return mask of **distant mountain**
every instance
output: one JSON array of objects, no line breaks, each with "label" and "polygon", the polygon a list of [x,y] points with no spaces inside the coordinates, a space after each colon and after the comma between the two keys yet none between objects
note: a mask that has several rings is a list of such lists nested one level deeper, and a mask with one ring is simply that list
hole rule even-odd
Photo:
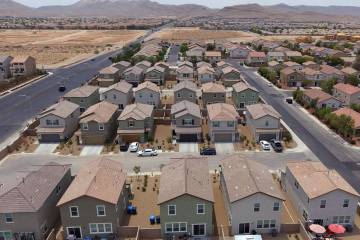
[{"label": "distant mountain", "polygon": [[34,11],[35,9],[26,6],[11,0],[0,0],[0,16],[24,16],[31,15]]}]

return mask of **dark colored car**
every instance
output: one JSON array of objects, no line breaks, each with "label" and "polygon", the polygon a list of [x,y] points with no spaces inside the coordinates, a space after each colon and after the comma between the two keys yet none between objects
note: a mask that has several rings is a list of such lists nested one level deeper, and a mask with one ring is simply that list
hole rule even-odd
[{"label": "dark colored car", "polygon": [[67,88],[63,85],[59,87],[58,90],[60,92],[64,92],[66,89]]},{"label": "dark colored car", "polygon": [[216,149],[214,148],[202,148],[200,151],[200,155],[216,155]]},{"label": "dark colored car", "polygon": [[286,102],[289,104],[293,104],[293,99],[291,98],[286,98]]},{"label": "dark colored car", "polygon": [[270,141],[272,148],[273,148],[275,152],[282,152],[283,150],[283,148],[281,142],[277,140],[273,139]]},{"label": "dark colored car", "polygon": [[120,143],[120,151],[123,152],[127,152],[129,147],[130,146],[126,143],[122,143],[121,145]]}]

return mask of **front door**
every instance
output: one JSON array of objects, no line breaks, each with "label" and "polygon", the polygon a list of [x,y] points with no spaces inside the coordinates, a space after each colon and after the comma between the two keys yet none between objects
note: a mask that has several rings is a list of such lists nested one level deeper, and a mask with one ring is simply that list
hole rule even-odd
[{"label": "front door", "polygon": [[250,224],[248,223],[240,223],[239,226],[239,234],[245,234],[250,233]]},{"label": "front door", "polygon": [[193,236],[204,236],[206,235],[205,224],[196,224],[192,225]]},{"label": "front door", "polygon": [[79,227],[69,227],[67,229],[68,233],[68,237],[70,235],[72,235],[76,237],[76,239],[81,239],[82,237],[81,228]]}]

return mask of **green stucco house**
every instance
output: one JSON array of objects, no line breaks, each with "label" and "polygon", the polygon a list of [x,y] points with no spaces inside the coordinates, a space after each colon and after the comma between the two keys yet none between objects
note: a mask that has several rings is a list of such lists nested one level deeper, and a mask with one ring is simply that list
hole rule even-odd
[{"label": "green stucco house", "polygon": [[259,93],[257,89],[243,82],[239,82],[233,85],[232,99],[237,109],[241,110],[245,110],[246,106],[258,103],[259,99]]}]

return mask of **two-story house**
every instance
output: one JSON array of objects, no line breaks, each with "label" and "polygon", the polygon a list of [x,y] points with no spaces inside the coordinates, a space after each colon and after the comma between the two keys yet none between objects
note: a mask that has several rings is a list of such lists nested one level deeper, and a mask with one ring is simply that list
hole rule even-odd
[{"label": "two-story house", "polygon": [[267,60],[268,62],[272,61],[276,61],[281,63],[285,61],[286,57],[284,52],[268,52],[267,55]]},{"label": "two-story house", "polygon": [[56,205],[59,200],[67,189],[71,182],[71,174],[69,165],[61,165],[51,162],[29,173],[19,181],[16,178],[15,174],[13,175],[15,186],[10,187],[4,185],[2,190],[6,189],[0,196],[0,238],[6,240],[18,239],[29,240],[45,240],[51,231],[58,223],[60,219],[60,215]]},{"label": "two-story house", "polygon": [[101,145],[105,143],[110,141],[115,134],[117,126],[116,120],[118,116],[118,106],[113,104],[106,101],[102,101],[88,108],[85,112],[80,115],[80,132],[77,132],[79,144],[92,145]]},{"label": "two-story house", "polygon": [[112,66],[119,69],[120,76],[122,76],[123,72],[128,68],[131,67],[131,63],[127,61],[119,61],[121,62],[114,63]]},{"label": "two-story house", "polygon": [[212,236],[214,229],[214,221],[213,216],[214,212],[214,199],[212,186],[212,182],[210,178],[208,164],[205,159],[194,159],[190,157],[173,161],[162,168],[158,198],[158,204],[160,207],[161,229],[162,235],[171,235],[178,236],[190,233],[192,237],[201,237]]},{"label": "two-story house", "polygon": [[249,85],[243,82],[239,82],[233,85],[232,99],[237,109],[241,110],[245,110],[245,107],[249,105],[255,104],[259,102],[259,92],[256,88]]},{"label": "two-story house", "polygon": [[198,69],[205,66],[211,68],[212,66],[210,63],[202,61],[196,63],[196,68]]},{"label": "two-story house", "polygon": [[40,113],[37,118],[39,119],[39,125],[36,129],[37,134],[39,142],[56,142],[65,141],[71,137],[78,127],[78,121],[80,114],[80,110],[78,105],[68,101],[64,100],[49,107],[45,110]]},{"label": "two-story house", "polygon": [[193,48],[189,49],[186,53],[187,59],[190,61],[199,61],[203,60],[204,52],[205,54],[205,49],[199,46],[194,46]]},{"label": "two-story house", "polygon": [[91,106],[99,102],[100,100],[99,88],[95,86],[88,85],[84,85],[84,86],[79,87],[72,90],[67,93],[63,96],[64,99],[76,104],[79,105],[81,113]]},{"label": "two-story house", "polygon": [[120,110],[124,109],[124,107],[132,102],[133,98],[133,93],[132,88],[133,86],[125,81],[120,81],[120,82],[113,85],[104,90],[103,94],[102,92],[103,100],[111,103],[115,105],[117,105]]},{"label": "two-story house", "polygon": [[207,107],[208,117],[207,122],[209,130],[209,135],[212,142],[233,142],[237,141],[239,133],[237,129],[238,125],[239,114],[238,113],[233,105],[224,103],[216,103],[214,104],[208,104]]},{"label": "two-story house", "polygon": [[241,80],[241,75],[239,71],[235,68],[231,66],[228,66],[230,67],[223,68],[221,72],[221,79],[224,84],[226,87],[230,87],[234,84],[243,80]]},{"label": "two-story house", "polygon": [[313,101],[314,104],[315,102],[315,107],[318,108],[326,108],[337,109],[341,107],[343,103],[342,101],[335,97],[319,89],[306,89],[303,93],[303,100],[306,104],[311,105]]},{"label": "two-story house", "polygon": [[239,59],[241,60],[239,61],[244,61],[247,57],[250,51],[246,46],[235,46],[237,45],[230,47],[227,51],[229,54],[230,58]]},{"label": "two-story house", "polygon": [[137,85],[141,83],[144,78],[144,69],[138,66],[132,66],[134,67],[127,68],[123,73],[123,79],[127,82],[131,84],[136,87]]},{"label": "two-story house", "polygon": [[221,59],[222,55],[220,51],[206,51],[205,54],[205,58],[209,63],[214,64],[221,61]]},{"label": "two-story house", "polygon": [[205,66],[203,66],[197,69],[197,75],[198,81],[200,81],[202,83],[211,82],[216,80],[216,74],[215,70],[211,67]]},{"label": "two-story house", "polygon": [[201,138],[201,131],[202,133],[201,124],[202,122],[200,109],[199,105],[189,101],[185,100],[172,105],[171,110],[172,127],[173,135],[176,136],[176,139],[181,142],[198,142]]},{"label": "two-story house", "polygon": [[280,140],[281,136],[281,123],[280,125],[281,115],[270,105],[259,103],[255,104],[246,106],[246,123],[249,127],[253,137],[255,141],[260,142],[258,141],[265,140],[269,141],[273,139]]},{"label": "two-story house", "polygon": [[245,61],[247,65],[254,66],[261,66],[266,64],[267,60],[266,54],[264,52],[250,51],[248,55],[246,60]]},{"label": "two-story house", "polygon": [[36,74],[36,59],[30,56],[17,56],[12,59],[10,67],[12,77],[19,77],[21,76],[26,77],[32,76]]},{"label": "two-story house", "polygon": [[0,56],[0,81],[8,78],[11,77],[11,72],[10,68],[13,57],[9,56]]},{"label": "two-story house", "polygon": [[287,163],[286,172],[282,174],[282,185],[290,199],[300,218],[304,222],[310,222],[326,226],[333,223],[345,225],[353,225],[355,220],[359,198],[358,192],[335,170],[331,170],[326,167],[319,161],[298,161]]},{"label": "two-story house", "polygon": [[333,96],[342,101],[344,106],[349,106],[352,104],[360,104],[360,88],[349,84],[339,83],[333,86]]},{"label": "two-story house", "polygon": [[296,69],[295,69],[291,67],[289,67],[282,69],[280,72],[280,81],[283,86],[292,87],[301,87],[303,83],[304,77],[302,73]]},{"label": "two-story house", "polygon": [[101,157],[88,162],[81,167],[75,178],[65,193],[60,200],[57,205],[60,211],[62,225],[64,230],[65,239],[72,238],[81,239],[98,237],[105,239],[112,237],[119,233],[119,227],[126,212],[128,201],[129,190],[126,184],[126,173],[121,164],[121,163]]},{"label": "two-story house", "polygon": [[280,187],[274,181],[272,176],[267,167],[255,161],[251,161],[239,156],[233,156],[223,160],[221,165],[220,182],[220,186],[224,197],[226,209],[228,213],[230,224],[232,227],[232,234],[250,234],[254,231],[259,234],[276,232],[280,232],[281,220],[284,197]]},{"label": "two-story house", "polygon": [[149,81],[154,83],[158,85],[160,85],[164,84],[165,80],[165,69],[159,66],[155,66],[147,69],[145,73],[145,81]]},{"label": "two-story house", "polygon": [[190,81],[183,81],[178,83],[173,87],[174,95],[174,103],[176,103],[185,100],[196,103],[197,101],[197,96],[196,94],[197,90],[197,86],[194,82]]},{"label": "two-story house", "polygon": [[155,84],[151,82],[147,81],[140,84],[135,88],[133,89],[135,101],[137,103],[149,104],[150,105],[159,106],[160,102],[160,88]]},{"label": "two-story house", "polygon": [[212,82],[210,82],[202,85],[201,89],[202,95],[202,99],[204,106],[208,104],[215,103],[225,103],[226,99],[226,91],[224,86],[223,85]]},{"label": "two-story house", "polygon": [[100,70],[98,76],[97,81],[99,86],[102,87],[108,87],[113,84],[119,82],[121,74],[119,69],[111,65]]},{"label": "two-story house", "polygon": [[148,137],[150,137],[153,132],[154,122],[153,116],[154,112],[154,106],[146,104],[138,103],[136,103],[129,105],[128,104],[118,118],[118,128],[117,133],[119,142],[129,143],[132,142],[143,142],[147,141]]},{"label": "two-story house", "polygon": [[146,60],[144,60],[142,61],[137,63],[135,66],[142,68],[145,73],[146,71],[146,70],[152,66],[152,63]]},{"label": "two-story house", "polygon": [[194,81],[194,72],[193,68],[188,66],[189,65],[182,65],[181,67],[180,65],[176,71],[176,78],[177,82],[185,81],[186,80],[190,81]]}]

